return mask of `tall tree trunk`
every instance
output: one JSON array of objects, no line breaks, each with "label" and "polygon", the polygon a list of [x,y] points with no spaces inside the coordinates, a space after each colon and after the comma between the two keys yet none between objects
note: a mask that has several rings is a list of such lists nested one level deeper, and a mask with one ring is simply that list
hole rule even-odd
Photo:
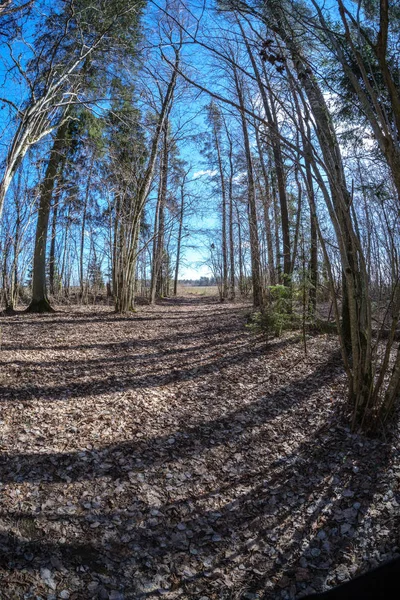
[{"label": "tall tree trunk", "polygon": [[228,188],[229,210],[229,246],[230,268],[230,296],[231,300],[235,300],[235,259],[234,236],[234,222],[233,213],[234,209],[233,190],[233,179],[234,175],[233,162],[233,144],[231,136],[230,136],[227,127],[226,129],[229,145],[228,157],[229,159],[229,181]]},{"label": "tall tree trunk", "polygon": [[240,215],[239,210],[237,204],[236,205],[237,226],[238,234],[238,248],[239,270],[239,278],[238,285],[240,294],[243,294],[244,290],[244,280],[243,257],[243,249],[241,229],[240,219]]},{"label": "tall tree trunk", "polygon": [[18,211],[16,219],[15,235],[13,253],[13,263],[11,277],[11,292],[10,294],[11,308],[14,309],[17,307],[19,296],[19,273],[18,264],[19,250],[21,234],[21,219]]},{"label": "tall tree trunk", "polygon": [[227,246],[226,210],[226,191],[225,176],[222,161],[220,139],[214,122],[214,142],[217,153],[217,160],[221,187],[222,205],[221,203],[222,223],[222,238],[221,242],[222,252],[222,300],[225,300],[228,296],[228,269]]},{"label": "tall tree trunk", "polygon": [[268,173],[264,158],[264,154],[257,125],[255,123],[255,129],[257,148],[260,160],[261,168],[264,184],[264,192],[261,196],[262,200],[264,216],[264,220],[266,235],[267,250],[268,258],[268,266],[270,285],[275,285],[276,283],[274,261],[273,243],[272,234],[271,221],[269,211],[271,204],[271,197]]},{"label": "tall tree trunk", "polygon": [[185,181],[186,175],[181,184],[181,198],[179,218],[179,223],[177,243],[176,260],[175,266],[174,285],[174,296],[177,296],[178,279],[180,262],[181,252],[181,248],[183,225],[184,214],[185,202]]},{"label": "tall tree trunk", "polygon": [[[351,208],[351,196],[347,188],[341,152],[323,95],[315,79],[304,64],[298,49],[294,47],[291,39],[286,39],[290,46],[298,75],[308,99],[317,125],[317,133],[329,179],[331,198],[326,191],[324,195],[335,230],[340,251],[343,270],[343,313],[342,324],[343,348],[347,350],[346,362],[351,366],[349,385],[349,394],[354,407],[354,424],[363,420],[372,390],[373,381],[371,356],[372,326],[368,279],[364,255],[356,226],[353,222]],[[319,176],[321,189],[326,190],[325,185],[316,169],[315,161],[313,167],[317,177]]]},{"label": "tall tree trunk", "polygon": [[288,285],[290,281],[291,256],[289,219],[285,180],[284,165],[277,118],[274,99],[270,91],[268,84],[268,76],[265,69],[263,73],[265,82],[262,79],[259,68],[240,20],[238,22],[253,69],[260,93],[268,125],[274,159],[280,205],[283,249],[284,271],[284,284]]},{"label": "tall tree trunk", "polygon": [[58,213],[59,203],[59,196],[58,192],[55,196],[53,206],[53,211],[51,229],[51,237],[49,257],[49,282],[50,292],[53,297],[57,294],[56,289],[55,283],[56,267],[56,248],[57,226]]},{"label": "tall tree trunk", "polygon": [[83,209],[81,229],[80,252],[80,289],[81,299],[83,299],[84,293],[84,253],[85,231],[89,198],[92,175],[94,163],[95,158],[93,153],[91,161],[85,192]]},{"label": "tall tree trunk", "polygon": [[291,260],[290,273],[290,277],[294,270],[297,256],[298,244],[300,229],[301,218],[302,206],[302,194],[303,192],[301,184],[299,180],[298,171],[298,165],[295,165],[295,177],[296,183],[298,190],[298,200],[297,209],[295,230],[293,242],[293,248]]},{"label": "tall tree trunk", "polygon": [[[141,180],[134,200],[132,199],[129,212],[130,216],[123,247],[116,246],[115,267],[115,278],[120,284],[114,291],[114,296],[116,312],[122,313],[131,310],[134,300],[134,292],[137,254],[141,223],[143,212],[152,184],[160,142],[173,100],[178,72],[180,56],[180,47],[174,48],[175,54],[175,61],[173,71],[163,99],[156,127],[151,143],[148,162],[143,176]],[[120,221],[124,221],[121,216]]]},{"label": "tall tree trunk", "polygon": [[[318,251],[317,228],[316,217],[310,207],[310,250],[309,273],[310,288],[309,291],[309,311],[312,316],[314,316],[316,312],[317,302],[318,270]],[[311,179],[311,192],[313,195],[313,202],[315,205],[314,193]],[[309,166],[305,166],[309,171]]]},{"label": "tall tree trunk", "polygon": [[3,301],[5,308],[4,312],[7,313],[13,314],[14,310],[12,306],[10,306],[8,274],[7,266],[10,246],[6,238],[4,242],[3,254],[2,277],[2,289]]},{"label": "tall tree trunk", "polygon": [[47,296],[46,275],[46,251],[49,219],[51,208],[51,203],[54,186],[65,143],[65,135],[69,124],[66,120],[59,128],[54,141],[46,171],[45,177],[41,185],[35,241],[34,257],[33,264],[32,297],[29,307],[26,312],[53,312]]},{"label": "tall tree trunk", "polygon": [[[304,155],[303,154],[304,170],[301,171],[305,180],[310,212],[310,258],[308,266],[309,289],[308,302],[308,309],[311,316],[315,315],[317,303],[318,265],[318,227],[316,211],[316,203],[312,171],[312,162],[313,152],[311,144],[311,132],[307,114],[305,119],[299,103],[298,94],[292,78],[290,78],[291,89],[297,114],[300,133],[300,137]],[[296,171],[296,181],[299,186],[298,175]],[[301,165],[300,155],[298,158],[298,165]],[[297,143],[300,144],[300,139]]]},{"label": "tall tree trunk", "polygon": [[155,304],[156,298],[157,285],[159,266],[158,262],[159,260],[158,250],[159,240],[159,225],[161,206],[161,176],[160,178],[159,189],[158,194],[154,217],[153,240],[152,260],[151,265],[150,293],[150,304]]},{"label": "tall tree trunk", "polygon": [[168,185],[169,146],[168,141],[168,120],[166,120],[163,138],[163,146],[161,154],[160,177],[157,204],[155,218],[154,238],[153,247],[153,258],[150,297],[150,303],[155,304],[156,297],[160,297],[162,293],[163,266],[164,250],[165,218],[165,213],[164,215]]},{"label": "tall tree trunk", "polygon": [[252,274],[253,302],[254,307],[261,307],[263,304],[263,298],[261,277],[260,264],[260,253],[258,233],[258,226],[253,169],[250,143],[246,118],[245,116],[243,90],[235,67],[234,69],[234,80],[239,104],[241,112],[241,121],[245,151],[246,158],[248,185],[249,225]]},{"label": "tall tree trunk", "polygon": [[54,193],[53,208],[53,215],[51,227],[51,237],[49,257],[49,280],[50,292],[52,296],[56,296],[57,292],[55,284],[56,268],[56,251],[57,223],[61,192],[60,185],[61,184],[63,171],[65,167],[67,157],[65,151],[63,155],[60,159],[59,171],[57,176],[59,187]]},{"label": "tall tree trunk", "polygon": [[282,151],[277,123],[277,118],[274,99],[270,93],[271,112],[270,112],[272,128],[272,145],[276,175],[280,208],[283,251],[283,281],[284,285],[290,285],[291,271],[291,263],[290,224],[289,220],[288,205],[286,189],[284,166]]},{"label": "tall tree trunk", "polygon": [[275,246],[276,268],[275,267],[276,276],[276,280],[280,285],[282,282],[282,272],[281,257],[280,234],[280,228],[279,213],[278,204],[275,181],[275,175],[271,170],[271,187],[273,204],[274,214],[274,224]]},{"label": "tall tree trunk", "polygon": [[[269,25],[285,44],[291,58],[299,86],[298,90],[303,100],[304,115],[308,115],[310,106],[316,126],[316,133],[321,151],[328,180],[330,193],[317,165],[312,152],[307,143],[305,148],[316,178],[321,190],[334,227],[339,248],[343,272],[343,300],[344,310],[342,324],[337,323],[341,334],[341,347],[349,381],[349,398],[354,408],[353,417],[353,425],[364,422],[373,389],[373,371],[371,347],[372,343],[371,303],[369,295],[369,285],[365,259],[357,227],[351,207],[352,198],[347,186],[341,151],[329,111],[322,91],[304,55],[286,15],[278,3],[273,2],[266,16]],[[297,109],[299,119],[303,112]],[[308,102],[304,100],[303,92]],[[307,135],[308,140],[312,139]]]},{"label": "tall tree trunk", "polygon": [[61,264],[60,277],[61,282],[63,287],[65,287],[65,280],[66,282],[65,275],[66,271],[67,259],[69,244],[69,236],[71,224],[70,214],[71,212],[71,207],[69,204],[68,208],[68,212],[66,218],[66,224],[64,238],[63,247],[63,251]]},{"label": "tall tree trunk", "polygon": [[[16,198],[16,203],[15,208],[16,212],[15,233],[13,247],[13,258],[11,274],[11,287],[9,301],[9,307],[10,311],[14,311],[17,307],[19,296],[19,281],[18,262],[21,238],[21,208],[19,198]],[[20,195],[20,180],[17,187],[17,194]]]},{"label": "tall tree trunk", "polygon": [[163,199],[160,205],[159,220],[158,236],[157,245],[157,259],[156,263],[157,265],[155,285],[155,291],[157,298],[161,298],[163,295],[163,286],[165,266],[164,262],[165,256],[165,197],[163,194]]}]

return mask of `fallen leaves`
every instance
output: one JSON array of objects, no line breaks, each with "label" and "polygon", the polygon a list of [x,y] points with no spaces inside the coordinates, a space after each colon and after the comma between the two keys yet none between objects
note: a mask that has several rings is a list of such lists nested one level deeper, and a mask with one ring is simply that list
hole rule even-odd
[{"label": "fallen leaves", "polygon": [[383,441],[362,438],[349,432],[343,413],[343,376],[335,339],[325,335],[309,339],[307,358],[295,334],[266,344],[245,329],[245,307],[206,300],[179,299],[153,308],[142,306],[134,316],[120,318],[103,309],[94,314],[83,308],[42,317],[22,315],[3,320],[1,443],[3,458],[0,467],[0,586],[4,598],[124,599],[146,597],[189,598],[292,598],[336,584],[398,552],[399,498],[400,463],[396,438]]}]

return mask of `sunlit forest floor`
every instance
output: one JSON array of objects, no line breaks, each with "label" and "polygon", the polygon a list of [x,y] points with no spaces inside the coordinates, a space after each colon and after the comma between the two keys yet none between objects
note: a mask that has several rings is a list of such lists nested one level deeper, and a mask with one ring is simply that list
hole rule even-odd
[{"label": "sunlit forest floor", "polygon": [[325,334],[309,338],[306,356],[298,332],[267,342],[245,328],[249,307],[243,304],[219,304],[215,298],[194,296],[164,301],[156,307],[142,306],[128,318],[115,315],[109,309],[64,308],[49,316],[21,315],[1,319],[1,394],[0,599],[73,599],[206,598],[294,598],[335,585],[395,555],[399,550],[400,458],[398,448],[398,429],[379,440],[351,434],[346,413],[344,379],[336,338]]}]

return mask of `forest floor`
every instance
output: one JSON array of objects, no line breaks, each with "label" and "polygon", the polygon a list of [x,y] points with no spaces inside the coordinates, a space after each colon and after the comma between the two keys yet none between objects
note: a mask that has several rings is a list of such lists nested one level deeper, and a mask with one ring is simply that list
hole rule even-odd
[{"label": "forest floor", "polygon": [[297,333],[267,342],[245,328],[248,305],[220,304],[213,298],[191,297],[163,302],[155,308],[144,306],[129,317],[119,317],[107,309],[64,308],[53,316],[22,315],[1,319],[0,384],[1,411],[0,518],[0,599],[130,599],[143,598],[220,599],[293,598],[337,584],[395,555],[399,550],[400,457],[398,428],[384,439],[369,439],[349,431],[344,398],[344,378],[335,337],[324,335],[309,338],[307,356]]}]

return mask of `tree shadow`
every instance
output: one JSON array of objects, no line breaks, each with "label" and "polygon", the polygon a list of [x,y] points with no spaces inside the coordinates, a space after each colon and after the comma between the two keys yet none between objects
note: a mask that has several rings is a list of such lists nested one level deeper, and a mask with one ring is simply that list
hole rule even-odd
[{"label": "tree shadow", "polygon": [[[38,513],[19,511],[7,514],[7,521],[16,524],[10,530],[10,537],[1,541],[3,549],[2,568],[11,571],[26,569],[35,571],[41,566],[51,565],[51,557],[56,557],[61,569],[73,574],[78,564],[93,577],[108,576],[132,599],[146,593],[147,580],[153,581],[166,561],[174,568],[165,581],[156,585],[182,586],[192,598],[192,586],[207,586],[210,578],[216,576],[221,568],[229,571],[232,558],[223,558],[222,549],[229,552],[233,534],[235,551],[246,561],[249,556],[247,532],[267,538],[265,519],[270,519],[268,530],[277,525],[276,505],[268,502],[272,488],[275,495],[286,489],[286,478],[295,476],[299,464],[303,470],[308,443],[300,446],[293,465],[289,456],[278,462],[252,463],[233,469],[233,474],[222,465],[210,463],[206,470],[213,474],[211,488],[202,494],[197,491],[203,475],[187,479],[180,499],[161,498],[154,504],[151,495],[153,489],[160,489],[160,476],[164,479],[166,469],[174,469],[183,461],[192,471],[199,462],[221,450],[229,453],[232,446],[242,449],[265,447],[266,435],[273,441],[274,423],[285,414],[301,411],[310,394],[336,377],[341,368],[333,368],[338,357],[331,356],[309,375],[226,415],[212,420],[206,418],[175,431],[173,445],[169,434],[137,443],[130,442],[81,452],[4,455],[0,464],[1,482],[5,484],[52,486],[70,484],[89,486],[88,502],[55,510],[45,505]],[[114,488],[119,489],[117,510],[92,501],[104,481],[109,492],[110,503]],[[70,524],[76,541],[60,543],[58,530],[51,530],[58,523]],[[188,575],[182,564],[187,560],[203,561],[194,574]],[[42,535],[41,521],[45,521],[50,530]],[[147,479],[147,500],[139,489],[144,486]],[[137,496],[132,496],[131,483],[138,491]],[[218,499],[219,507],[210,507]],[[110,536],[104,540],[104,532],[110,532]],[[235,498],[232,502],[223,501],[229,497]],[[215,486],[217,479],[225,482]]]},{"label": "tree shadow", "polygon": [[[48,568],[60,589],[67,588],[79,599],[101,597],[101,590],[120,590],[126,598],[156,597],[158,593],[170,591],[186,598],[209,597],[230,598],[296,598],[312,587],[317,591],[336,583],[340,573],[369,566],[374,538],[368,522],[393,454],[391,441],[370,440],[350,433],[341,419],[342,404],[329,400],[328,391],[343,375],[338,351],[316,360],[312,371],[277,389],[266,377],[255,383],[255,398],[247,388],[229,391],[238,395],[223,415],[212,417],[213,394],[217,392],[221,373],[229,366],[240,365],[242,374],[265,351],[259,338],[238,345],[237,323],[220,321],[211,330],[219,332],[227,347],[220,349],[218,336],[207,338],[208,325],[194,332],[160,336],[160,347],[152,354],[155,339],[93,345],[104,349],[106,356],[86,361],[91,382],[73,382],[80,359],[63,361],[60,370],[66,375],[67,383],[45,384],[48,377],[54,378],[57,361],[39,365],[43,372],[43,385],[3,386],[0,393],[16,400],[38,397],[54,401],[92,397],[117,390],[150,389],[179,382],[195,382],[210,373],[217,373],[202,411],[194,415],[169,407],[169,417],[176,422],[176,430],[83,450],[60,452],[41,451],[3,454],[0,461],[0,478],[3,494],[0,506],[6,507],[0,515],[0,575],[5,583],[4,594],[21,573],[31,574],[35,593],[45,597],[46,585],[39,590],[40,569]],[[274,341],[268,351],[277,353],[295,340]],[[392,537],[390,531],[377,538],[383,554]],[[132,372],[135,359],[147,373]],[[370,536],[372,542],[363,548],[360,541]],[[208,355],[206,361],[199,361],[196,353]],[[398,518],[392,515],[393,528],[398,527]],[[103,375],[108,363],[112,374]],[[19,367],[34,365],[22,360]],[[162,372],[168,364],[174,372]]]},{"label": "tree shadow", "polygon": [[[313,588],[319,590],[330,584],[328,576],[339,564],[352,564],[355,541],[359,530],[362,537],[369,509],[379,488],[379,475],[389,464],[392,451],[389,444],[354,436],[340,424],[336,410],[332,410],[326,422],[296,447],[295,451],[265,465],[258,463],[254,469],[228,476],[223,484],[212,484],[207,492],[196,494],[190,484],[178,500],[161,500],[157,503],[119,491],[117,511],[95,504],[91,495],[76,509],[80,514],[54,512],[46,508],[39,514],[17,512],[7,516],[17,522],[31,520],[37,524],[42,519],[51,522],[71,522],[80,535],[75,542],[58,543],[56,539],[42,539],[28,527],[23,528],[24,537],[11,533],[0,538],[0,547],[3,553],[0,564],[2,569],[36,571],[44,565],[63,573],[74,573],[78,567],[104,585],[104,574],[109,584],[123,591],[127,598],[138,598],[152,595],[157,590],[181,589],[187,598],[215,590],[227,590],[226,597],[236,597],[235,589],[242,589],[243,598],[245,593],[273,599],[287,591],[287,597],[297,597]],[[185,443],[171,451],[156,465],[152,464],[153,458],[142,448],[140,455],[143,459],[136,473],[143,476],[155,466],[173,465],[182,458],[187,462],[206,453],[212,446],[209,438],[201,438],[201,448]],[[121,487],[126,474],[113,465],[108,474]],[[80,478],[104,477],[104,471],[95,469],[90,472],[81,471]],[[125,445],[111,449],[118,456],[131,454],[133,448]],[[257,447],[262,438],[249,427],[251,446]],[[218,436],[221,422],[217,420],[206,424]],[[47,469],[56,467],[50,456],[50,463],[41,465],[41,482]],[[364,557],[357,555],[356,568],[349,575],[363,567]],[[229,444],[232,434],[224,428],[225,445]],[[153,440],[151,444],[160,447],[166,440]],[[215,475],[221,479],[224,475],[214,466]],[[354,452],[355,444],[361,444],[362,452]],[[81,598],[93,597],[81,591]],[[384,542],[392,541],[389,532]],[[112,495],[112,486],[108,478],[107,483]],[[37,457],[28,457],[29,461],[38,461]],[[110,535],[104,539],[103,533],[109,531]],[[361,505],[354,510],[355,500]]]},{"label": "tree shadow", "polygon": [[[12,384],[0,385],[1,400],[45,398],[52,402],[87,396],[96,396],[123,390],[146,389],[160,387],[178,382],[200,379],[204,376],[237,364],[243,364],[265,352],[265,341],[260,337],[254,336],[243,338],[243,333],[237,330],[237,324],[222,322],[212,328],[213,336],[209,335],[210,329],[208,325],[200,327],[194,331],[162,335],[155,342],[153,338],[141,339],[136,337],[120,342],[70,345],[60,344],[46,347],[46,351],[77,351],[83,354],[73,359],[64,357],[41,361],[25,359],[13,359],[11,365],[8,360],[0,361],[0,366],[7,367],[16,377]],[[276,341],[269,346],[269,351],[277,352],[297,342],[297,338],[293,337]],[[37,344],[3,344],[3,349],[9,351],[42,349]],[[87,350],[100,350],[100,357],[90,358],[83,353]],[[62,383],[55,384],[47,382],[62,379]]]},{"label": "tree shadow", "polygon": [[[206,448],[226,443],[231,435],[235,437],[238,425],[241,433],[259,423],[264,424],[303,402],[311,392],[317,390],[324,376],[326,381],[337,376],[334,366],[340,365],[340,354],[336,351],[329,356],[327,360],[318,365],[307,377],[300,381],[294,381],[275,392],[265,394],[259,399],[222,417],[209,421],[206,415],[204,421],[196,422],[175,432],[173,448],[169,445],[170,434],[146,441],[130,442],[82,452],[72,452],[61,454],[43,453],[12,456],[5,453],[0,457],[1,482],[63,481],[57,473],[64,473],[67,469],[69,481],[89,480],[104,476],[105,472],[114,479],[123,479],[129,476],[129,471],[125,465],[121,467],[118,462],[119,451],[128,452],[132,458],[140,458],[139,470],[149,466],[160,451],[162,461],[164,452],[169,456],[178,455],[188,457],[195,456]],[[57,393],[65,393],[64,387],[59,388],[52,386],[51,398],[57,398]],[[249,351],[235,357],[238,362],[252,355]],[[103,463],[107,459],[106,466],[103,470],[98,463]],[[165,375],[160,375],[157,380],[163,379]],[[208,369],[207,364],[199,370]],[[140,386],[140,377],[135,383]],[[72,389],[70,397],[75,395]],[[181,376],[186,373],[182,369]],[[79,387],[76,394],[80,395]],[[91,394],[96,394],[92,389]]]},{"label": "tree shadow", "polygon": [[[111,310],[94,311],[88,310],[82,312],[76,311],[76,305],[69,308],[64,306],[62,310],[56,310],[52,313],[43,313],[38,319],[35,313],[28,313],[24,310],[16,311],[8,315],[0,312],[0,318],[4,317],[2,324],[5,328],[12,327],[16,323],[25,322],[31,325],[42,325],[47,322],[56,325],[70,325],[75,327],[79,324],[85,324],[105,322],[127,322],[132,321],[141,322],[185,320],[194,321],[204,321],[208,319],[215,319],[215,315],[222,314],[226,315],[228,311],[231,315],[235,314],[240,315],[250,307],[242,303],[238,305],[230,304],[223,304],[207,297],[193,298],[183,297],[160,300],[153,306],[149,306],[137,312],[126,313],[121,315]],[[210,306],[213,310],[209,312],[206,311],[196,315],[196,307]],[[193,308],[194,312],[187,315],[182,312],[182,308]],[[169,309],[167,313],[161,312],[164,307],[176,307],[177,311]]]}]

